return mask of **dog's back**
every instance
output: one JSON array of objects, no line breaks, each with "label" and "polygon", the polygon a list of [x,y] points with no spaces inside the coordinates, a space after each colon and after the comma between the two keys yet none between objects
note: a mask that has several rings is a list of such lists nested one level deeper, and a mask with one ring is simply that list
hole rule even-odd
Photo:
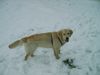
[{"label": "dog's back", "polygon": [[9,48],[13,49],[14,48],[18,46],[24,44],[22,43],[34,42],[39,41],[43,40],[41,41],[45,40],[43,41],[48,41],[52,38],[49,37],[51,37],[51,33],[49,32],[47,33],[37,34],[26,37],[25,37],[21,39],[16,41],[9,45]]}]

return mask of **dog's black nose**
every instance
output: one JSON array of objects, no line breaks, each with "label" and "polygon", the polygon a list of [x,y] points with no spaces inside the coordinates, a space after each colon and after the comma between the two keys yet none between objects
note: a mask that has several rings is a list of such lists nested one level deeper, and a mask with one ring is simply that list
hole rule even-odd
[{"label": "dog's black nose", "polygon": [[66,42],[70,41],[69,40],[68,36],[67,38],[66,36]]}]

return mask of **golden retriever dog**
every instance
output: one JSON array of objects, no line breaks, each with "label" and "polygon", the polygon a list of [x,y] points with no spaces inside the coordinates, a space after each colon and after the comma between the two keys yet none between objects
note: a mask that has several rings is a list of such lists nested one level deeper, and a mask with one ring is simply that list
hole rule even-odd
[{"label": "golden retriever dog", "polygon": [[73,32],[71,29],[64,29],[60,30],[56,32],[50,32],[38,34],[33,35],[25,37],[21,39],[16,41],[9,45],[9,49],[10,47],[11,49],[21,45],[24,45],[26,53],[25,58],[26,61],[30,55],[31,57],[35,55],[34,54],[35,50],[39,47],[49,48],[53,48],[54,54],[56,58],[57,59],[61,58],[59,57],[61,45],[62,47],[67,41],[68,43],[69,39],[71,36]]}]

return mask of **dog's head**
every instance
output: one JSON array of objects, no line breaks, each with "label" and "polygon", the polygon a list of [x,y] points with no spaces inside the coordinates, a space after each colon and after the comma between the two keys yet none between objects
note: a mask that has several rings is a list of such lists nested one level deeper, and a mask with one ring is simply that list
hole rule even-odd
[{"label": "dog's head", "polygon": [[69,41],[69,39],[73,33],[74,32],[70,29],[63,29],[59,31],[58,34],[59,37],[62,41],[64,43]]}]

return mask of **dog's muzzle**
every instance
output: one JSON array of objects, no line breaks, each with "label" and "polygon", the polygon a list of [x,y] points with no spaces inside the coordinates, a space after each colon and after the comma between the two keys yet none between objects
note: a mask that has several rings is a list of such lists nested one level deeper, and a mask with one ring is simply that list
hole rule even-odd
[{"label": "dog's muzzle", "polygon": [[69,40],[69,38],[67,36],[65,41],[68,42]]}]

